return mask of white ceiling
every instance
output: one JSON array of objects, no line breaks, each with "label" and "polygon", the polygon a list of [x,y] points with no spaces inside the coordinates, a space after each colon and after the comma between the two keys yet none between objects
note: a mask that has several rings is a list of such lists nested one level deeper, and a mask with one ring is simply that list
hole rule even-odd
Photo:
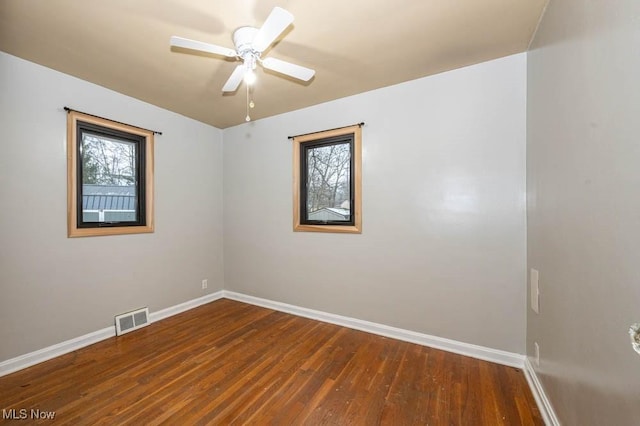
[{"label": "white ceiling", "polygon": [[548,0],[228,0],[0,0],[0,50],[218,127],[223,128],[244,122],[247,95],[243,86],[234,94],[222,94],[221,89],[237,63],[206,54],[189,54],[169,47],[169,37],[176,35],[233,48],[231,33],[238,27],[248,25],[260,27],[274,6],[280,6],[295,15],[295,21],[272,48],[264,54],[315,69],[317,74],[310,83],[303,84],[260,69],[254,91],[256,106],[251,115],[257,119],[512,54],[526,51]]}]

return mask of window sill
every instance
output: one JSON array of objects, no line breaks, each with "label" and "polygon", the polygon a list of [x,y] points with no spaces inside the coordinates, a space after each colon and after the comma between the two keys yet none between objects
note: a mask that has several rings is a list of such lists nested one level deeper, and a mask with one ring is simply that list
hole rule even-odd
[{"label": "window sill", "polygon": [[326,225],[310,225],[294,224],[293,230],[297,232],[313,232],[336,233],[350,233],[361,234],[361,229],[357,226]]}]

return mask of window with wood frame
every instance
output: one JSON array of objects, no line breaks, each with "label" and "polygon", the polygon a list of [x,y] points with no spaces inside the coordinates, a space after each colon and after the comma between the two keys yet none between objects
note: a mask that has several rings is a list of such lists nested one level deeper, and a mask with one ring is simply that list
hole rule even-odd
[{"label": "window with wood frame", "polygon": [[360,124],[348,127],[293,137],[293,166],[294,174],[293,227],[294,231],[349,233],[361,233],[362,228],[361,193],[361,129]]},{"label": "window with wood frame", "polygon": [[67,126],[67,149],[68,237],[112,235],[140,233],[154,232],[153,209],[153,160],[154,132],[74,111],[69,111]]}]

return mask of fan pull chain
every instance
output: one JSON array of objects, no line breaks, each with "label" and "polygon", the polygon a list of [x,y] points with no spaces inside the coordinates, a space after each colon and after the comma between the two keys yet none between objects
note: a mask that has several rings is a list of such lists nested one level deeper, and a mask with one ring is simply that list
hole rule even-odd
[{"label": "fan pull chain", "polygon": [[246,114],[245,121],[248,122],[251,120],[249,113],[249,86],[250,85],[246,84],[246,101],[247,99],[246,108]]},{"label": "fan pull chain", "polygon": [[255,104],[251,95],[250,97],[250,92],[251,86],[247,84],[246,87],[246,100],[247,98],[246,114],[245,121],[248,122],[251,120],[250,113],[249,115],[249,110],[254,108]]}]

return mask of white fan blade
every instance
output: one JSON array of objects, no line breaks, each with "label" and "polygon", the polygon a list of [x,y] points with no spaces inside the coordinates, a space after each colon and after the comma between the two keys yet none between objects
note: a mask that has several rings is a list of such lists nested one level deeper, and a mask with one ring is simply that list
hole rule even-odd
[{"label": "white fan blade", "polygon": [[245,66],[242,64],[237,66],[225,84],[222,89],[223,92],[235,92],[238,88],[243,79],[245,71]]},{"label": "white fan blade", "polygon": [[267,58],[262,61],[262,66],[267,69],[290,76],[297,79],[304,81],[308,81],[315,75],[315,70],[304,67],[274,58]]},{"label": "white fan blade", "polygon": [[184,48],[199,51],[230,57],[234,57],[237,55],[235,50],[207,43],[197,41],[176,36],[172,36],[170,40],[170,45],[172,46]]},{"label": "white fan blade", "polygon": [[279,7],[275,7],[270,14],[256,35],[253,41],[253,47],[256,51],[261,52],[268,48],[285,29],[293,22],[294,18],[291,13]]}]

